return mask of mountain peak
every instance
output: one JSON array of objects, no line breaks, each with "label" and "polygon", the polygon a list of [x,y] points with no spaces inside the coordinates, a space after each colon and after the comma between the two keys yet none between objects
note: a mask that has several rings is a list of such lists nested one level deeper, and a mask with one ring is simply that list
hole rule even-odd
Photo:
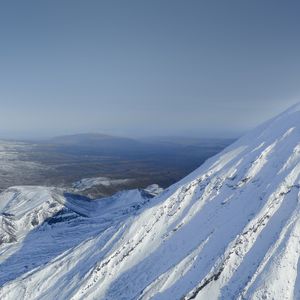
[{"label": "mountain peak", "polygon": [[290,114],[290,113],[299,112],[300,110],[300,102],[296,102],[283,112],[281,115]]}]

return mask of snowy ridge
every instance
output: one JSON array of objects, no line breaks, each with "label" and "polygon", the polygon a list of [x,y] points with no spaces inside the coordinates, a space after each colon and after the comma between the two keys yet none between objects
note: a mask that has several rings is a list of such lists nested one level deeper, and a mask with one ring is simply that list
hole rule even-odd
[{"label": "snowy ridge", "polygon": [[[57,257],[69,254],[74,259],[74,248],[82,243],[83,248],[79,246],[79,252],[86,248],[85,243],[93,238],[100,239],[105,231],[113,232],[112,227],[118,227],[124,219],[137,213],[143,206],[147,205],[153,196],[143,190],[130,190],[119,193],[110,198],[95,200],[82,196],[68,193],[61,189],[46,187],[28,186],[24,187],[13,187],[0,194],[0,287],[4,284],[19,277],[23,277],[42,269],[48,264],[52,265],[51,261],[56,261]],[[0,298],[17,299],[25,297],[22,293],[18,293],[19,288],[23,289],[21,284],[15,291],[11,291],[7,294],[2,295],[2,289],[0,289]],[[87,250],[83,256],[81,263],[86,265],[84,259],[85,255],[93,256]],[[90,267],[97,262],[92,260]]]},{"label": "snowy ridge", "polygon": [[[74,229],[75,224],[49,227],[46,223],[33,233],[40,237],[39,244],[45,243],[42,236],[50,236],[54,239],[72,237],[59,246],[53,247],[51,257],[43,261],[37,260],[37,265],[17,274],[11,274],[12,265],[24,266],[24,252],[19,256],[13,257],[19,244],[13,241],[1,248],[0,275],[7,274],[0,292],[0,299],[279,299],[300,299],[300,207],[299,203],[300,181],[300,105],[296,105],[285,112],[260,126],[208,161],[198,169],[143,206],[133,206],[141,210],[124,209],[132,195],[123,201],[106,202],[105,209],[93,209],[89,216],[77,216],[78,227]],[[28,248],[32,249],[32,239],[26,235]],[[120,207],[123,214],[119,215]]]}]

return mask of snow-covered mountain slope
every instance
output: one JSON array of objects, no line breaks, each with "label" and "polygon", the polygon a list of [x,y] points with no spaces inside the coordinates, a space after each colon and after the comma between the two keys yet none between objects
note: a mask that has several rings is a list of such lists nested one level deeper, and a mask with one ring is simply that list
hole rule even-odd
[{"label": "snow-covered mountain slope", "polygon": [[[61,254],[67,252],[71,253],[74,247],[91,239],[102,235],[106,230],[113,231],[110,227],[118,228],[124,219],[135,214],[153,198],[152,194],[146,190],[137,189],[120,192],[111,197],[97,200],[92,200],[83,196],[67,193],[63,189],[33,186],[13,187],[0,194],[0,286],[25,274],[35,269],[40,269]],[[1,287],[0,299],[22,299],[23,296],[16,294],[8,296],[2,295]],[[90,267],[98,261],[96,259]]]},{"label": "snow-covered mountain slope", "polygon": [[[1,247],[0,278],[4,284],[0,290],[0,299],[186,299],[300,299],[300,207],[299,203],[300,175],[300,105],[296,105],[282,114],[263,124],[209,160],[198,169],[165,191],[133,214],[126,212],[121,218],[118,208],[105,209],[85,207],[83,202],[76,201],[76,208],[70,208],[77,216],[68,221],[49,223],[48,216],[44,218],[44,222],[28,232],[19,242],[16,230],[4,228],[5,232],[13,232],[17,238],[5,242]],[[21,221],[25,211],[27,215],[35,209],[16,200],[16,204],[6,205],[2,219],[15,217]],[[92,213],[83,214],[79,207]],[[62,207],[69,208],[65,201]]]}]

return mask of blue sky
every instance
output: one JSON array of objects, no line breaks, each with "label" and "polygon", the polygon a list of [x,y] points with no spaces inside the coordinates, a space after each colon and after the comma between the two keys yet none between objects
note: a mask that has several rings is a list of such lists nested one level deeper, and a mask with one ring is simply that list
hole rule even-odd
[{"label": "blue sky", "polygon": [[159,135],[228,136],[241,133],[279,112],[300,99],[300,1],[288,1],[255,0],[247,1],[192,1],[162,0],[114,1],[81,1],[73,0],[15,1],[1,1],[0,13],[0,137],[37,137],[84,132],[97,132],[129,136]]}]

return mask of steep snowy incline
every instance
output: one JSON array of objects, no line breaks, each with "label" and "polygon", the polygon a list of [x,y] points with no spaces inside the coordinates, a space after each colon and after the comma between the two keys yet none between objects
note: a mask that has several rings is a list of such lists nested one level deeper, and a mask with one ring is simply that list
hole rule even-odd
[{"label": "steep snowy incline", "polygon": [[[104,230],[97,230],[92,234],[38,266],[8,280],[0,290],[0,299],[195,299],[300,299],[300,207],[299,203],[300,175],[300,105],[296,105],[285,112],[260,126],[208,161],[188,176],[156,197],[137,214],[109,224]],[[2,272],[9,272],[11,263],[16,261],[11,253],[0,266]],[[96,213],[86,219],[97,228]],[[47,234],[57,238],[57,233],[52,230],[46,230]],[[58,234],[69,236],[69,232],[62,231]]]},{"label": "steep snowy incline", "polygon": [[[107,230],[112,233],[126,218],[139,212],[141,208],[149,203],[153,195],[146,190],[131,190],[120,192],[112,197],[95,200],[79,195],[68,193],[62,189],[47,187],[27,186],[25,187],[13,187],[0,194],[0,287],[4,284],[35,269],[40,269],[61,254],[67,252],[72,253],[72,249],[81,243],[100,235]],[[15,299],[20,296],[11,296]],[[113,229],[108,230],[111,226]]]}]

